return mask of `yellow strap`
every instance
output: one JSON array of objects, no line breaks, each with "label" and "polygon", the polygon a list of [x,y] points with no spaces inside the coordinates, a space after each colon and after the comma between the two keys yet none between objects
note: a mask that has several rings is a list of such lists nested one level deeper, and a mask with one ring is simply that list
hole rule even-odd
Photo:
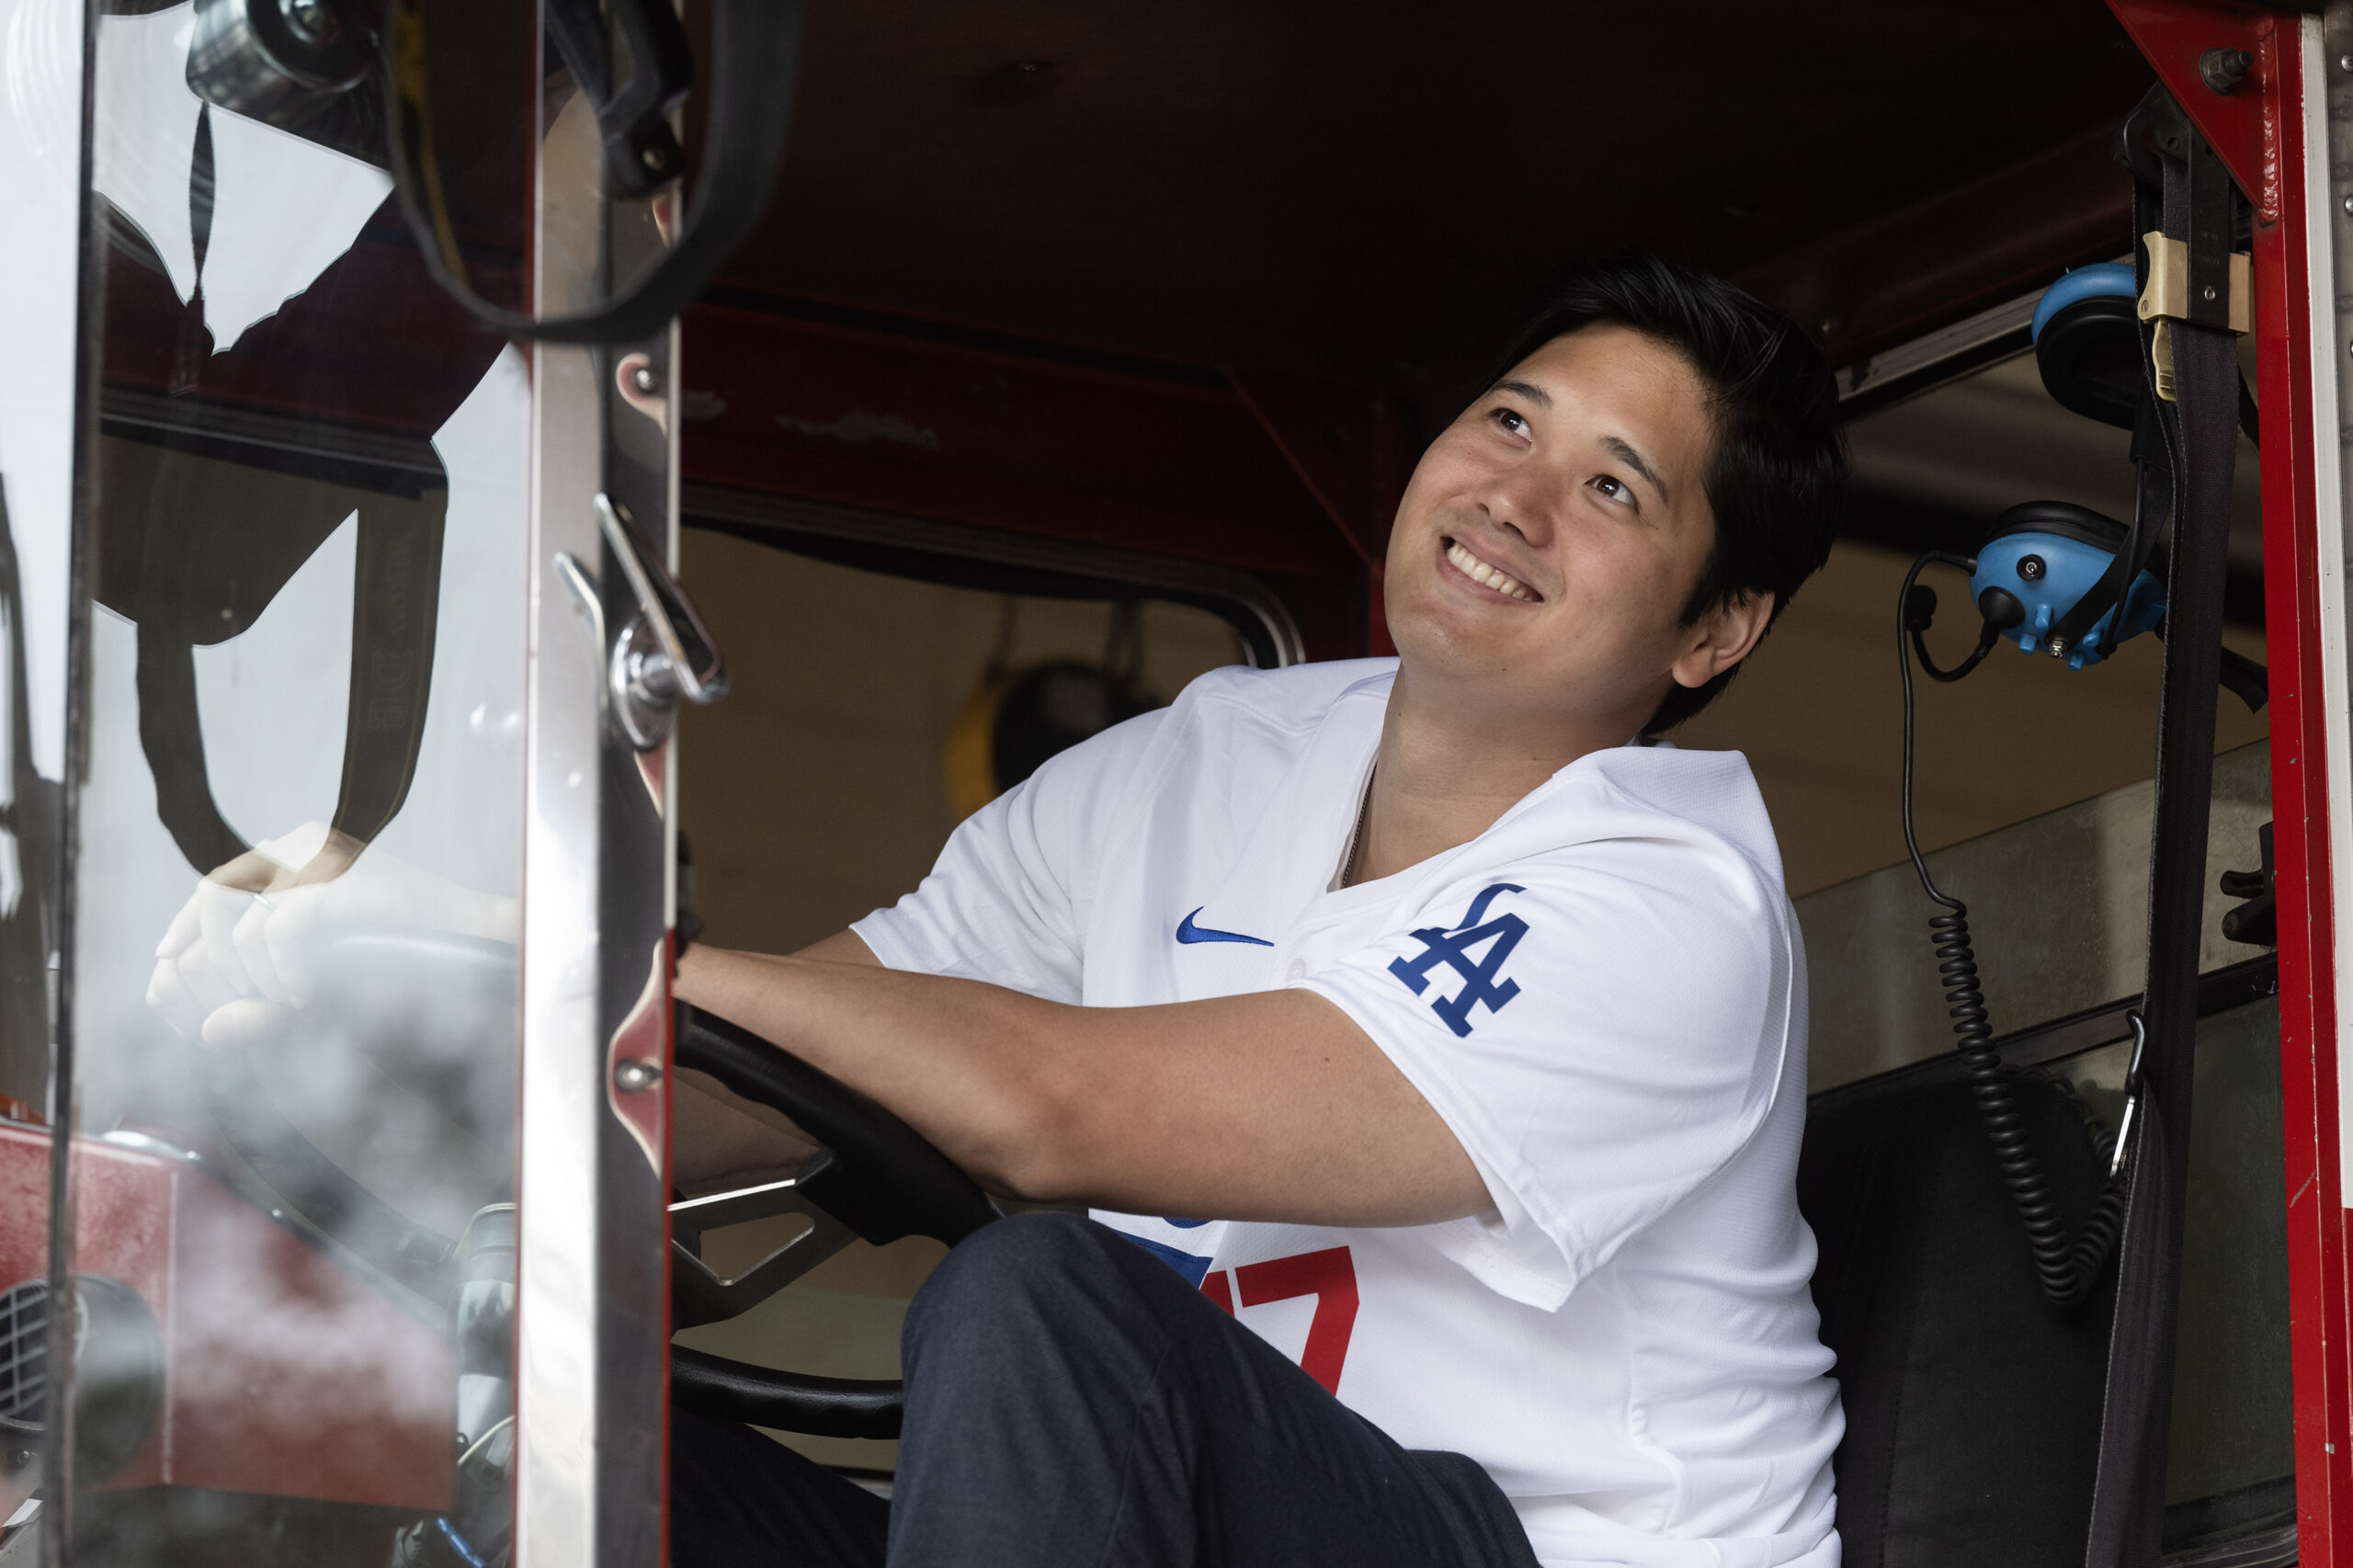
[{"label": "yellow strap", "polygon": [[1001,793],[995,774],[994,749],[997,723],[1005,699],[1013,683],[1009,673],[993,665],[969,695],[950,730],[944,754],[946,778],[953,810],[960,822],[980,810]]},{"label": "yellow strap", "polygon": [[449,214],[433,134],[430,97],[430,74],[423,22],[414,0],[396,0],[392,90],[406,108],[406,119],[413,128],[416,142],[414,163],[422,186],[422,195],[445,266],[454,277],[465,278],[465,267]]}]

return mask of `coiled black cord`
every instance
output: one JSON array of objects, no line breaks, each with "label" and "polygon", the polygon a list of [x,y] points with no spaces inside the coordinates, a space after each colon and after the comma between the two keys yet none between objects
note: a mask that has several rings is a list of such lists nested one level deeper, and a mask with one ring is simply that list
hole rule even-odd
[{"label": "coiled black cord", "polygon": [[2004,1181],[2027,1233],[2040,1284],[2049,1300],[2064,1309],[2086,1298],[2109,1259],[2121,1227],[2126,1189],[2115,1174],[2108,1177],[2080,1231],[2072,1239],[2020,1114],[2011,1083],[1992,1046],[1994,1034],[1971,938],[1966,904],[1936,887],[1917,844],[1913,810],[1915,697],[1909,642],[1918,638],[1910,597],[1921,571],[1933,562],[1972,570],[1974,563],[1949,552],[1928,551],[1915,562],[1898,596],[1897,647],[1903,695],[1902,818],[1906,848],[1924,891],[1943,911],[1928,920],[1940,983],[1974,1103],[1992,1143]]}]

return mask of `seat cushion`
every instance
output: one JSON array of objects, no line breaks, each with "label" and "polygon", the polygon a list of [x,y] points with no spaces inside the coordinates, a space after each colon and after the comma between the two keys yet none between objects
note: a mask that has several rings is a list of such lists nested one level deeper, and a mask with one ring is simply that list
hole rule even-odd
[{"label": "seat cushion", "polygon": [[[2081,1306],[2062,1312],[2042,1295],[2022,1227],[1966,1086],[1949,1071],[1893,1078],[1820,1098],[1811,1114],[1800,1171],[1800,1200],[1822,1248],[1813,1287],[1825,1342],[1836,1356],[1847,1427],[1836,1460],[1845,1568],[1926,1568],[2000,1563],[2015,1568],[2077,1568],[2083,1559],[2097,1449],[2114,1270]],[[2103,1173],[2081,1112],[2067,1089],[2036,1074],[2017,1076],[2019,1105],[2053,1188],[2071,1217],[2087,1210]]]}]

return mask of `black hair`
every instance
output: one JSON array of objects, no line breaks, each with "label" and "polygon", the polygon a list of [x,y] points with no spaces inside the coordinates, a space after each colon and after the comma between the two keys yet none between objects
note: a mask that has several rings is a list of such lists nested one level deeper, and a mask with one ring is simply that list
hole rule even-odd
[{"label": "black hair", "polygon": [[[1677,349],[1710,391],[1715,437],[1702,482],[1716,527],[1711,552],[1681,615],[1685,625],[1745,594],[1771,593],[1776,619],[1802,583],[1825,562],[1847,488],[1847,463],[1835,379],[1822,351],[1789,319],[1720,277],[1641,253],[1563,267],[1542,287],[1489,386],[1557,337],[1597,323],[1624,325]],[[1699,713],[1731,682],[1738,665],[1697,688],[1674,685],[1642,731],[1655,735]]]}]

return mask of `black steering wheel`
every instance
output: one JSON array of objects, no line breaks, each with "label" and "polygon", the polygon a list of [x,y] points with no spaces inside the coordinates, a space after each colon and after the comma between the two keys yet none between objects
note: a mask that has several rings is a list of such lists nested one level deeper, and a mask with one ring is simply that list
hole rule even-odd
[{"label": "black steering wheel", "polygon": [[[514,1071],[506,1042],[515,1017],[517,958],[513,945],[442,932],[360,926],[339,933],[320,963],[318,1007],[335,1030],[331,1041],[312,1037],[266,1061],[243,1045],[206,1046],[192,1052],[196,1087],[222,1148],[260,1185],[257,1191],[230,1165],[215,1171],[280,1220],[290,1221],[341,1249],[344,1259],[407,1291],[434,1311],[447,1311],[457,1285],[456,1238],[394,1204],[345,1167],[359,1137],[347,1125],[323,1147],[313,1137],[359,1099],[354,1085],[365,1087],[368,1130],[395,1121],[427,1133],[435,1170],[446,1187],[443,1221],[511,1197]],[[287,1074],[289,1060],[329,1068],[308,1093]]]},{"label": "black steering wheel", "polygon": [[[790,1186],[792,1208],[809,1215],[822,1233],[829,1224],[876,1245],[919,1234],[952,1244],[1001,1215],[995,1205],[961,1170],[896,1116],[822,1072],[731,1022],[680,1003],[676,1011],[676,1065],[707,1074],[736,1095],[786,1114],[824,1149],[790,1184],[768,1184],[767,1192]],[[783,1430],[834,1437],[892,1437],[900,1428],[904,1391],[896,1380],[845,1380],[767,1369],[674,1346],[671,1352],[674,1403],[698,1414]],[[806,1270],[785,1262],[788,1247],[734,1286],[717,1280],[685,1244],[673,1242],[673,1313],[683,1325],[737,1314]],[[767,1279],[753,1278],[781,1263]]]}]

